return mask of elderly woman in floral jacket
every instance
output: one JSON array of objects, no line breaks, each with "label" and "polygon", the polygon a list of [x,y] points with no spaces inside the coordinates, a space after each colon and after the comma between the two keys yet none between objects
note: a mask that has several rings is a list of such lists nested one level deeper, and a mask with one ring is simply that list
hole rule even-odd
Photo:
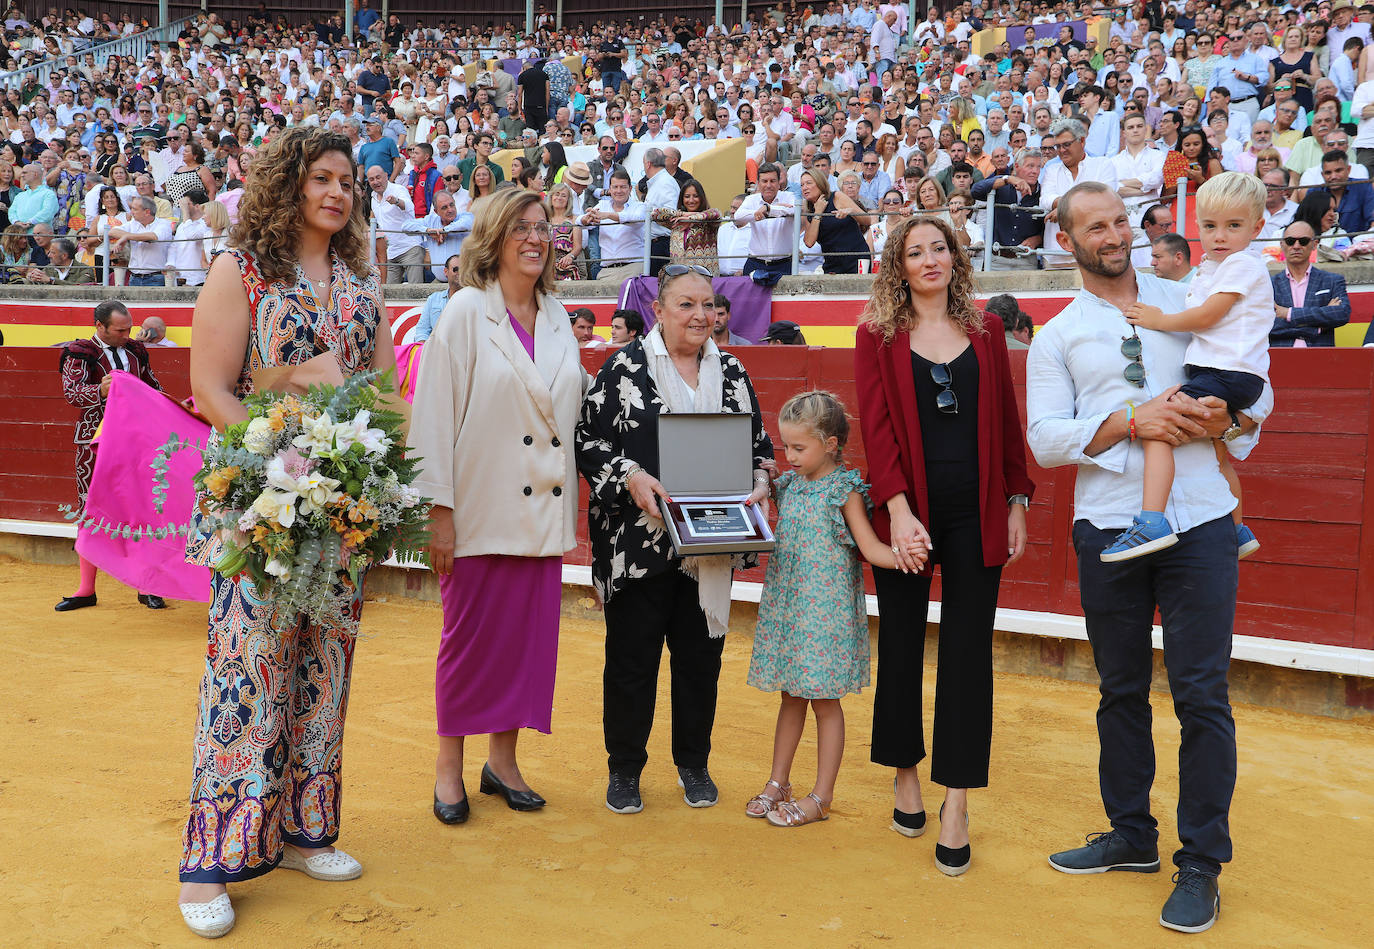
[{"label": "elderly woman in floral jacket", "polygon": [[576,437],[578,467],[590,486],[589,521],[594,585],[605,605],[607,631],[603,722],[610,774],[606,803],[617,814],[642,811],[638,779],[647,759],[646,745],[652,727],[658,670],[664,641],[669,646],[672,681],[672,749],[686,803],[694,807],[712,806],[719,796],[707,769],[724,635],[728,623],[731,569],[754,564],[754,557],[677,557],[657,509],[657,497],[669,497],[658,480],[658,416],[662,413],[738,413],[752,416],[755,481],[752,501],[765,499],[774,455],[748,375],[735,357],[718,349],[711,338],[714,321],[714,292],[706,269],[675,265],[664,268],[654,309],[658,323],[646,337],[631,343],[605,363],[584,403]]}]

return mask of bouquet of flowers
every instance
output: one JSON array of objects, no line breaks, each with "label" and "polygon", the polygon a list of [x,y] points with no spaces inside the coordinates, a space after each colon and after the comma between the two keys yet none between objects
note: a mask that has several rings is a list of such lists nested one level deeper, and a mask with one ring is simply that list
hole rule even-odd
[{"label": "bouquet of flowers", "polygon": [[406,457],[401,415],[381,406],[376,371],[354,375],[341,386],[314,386],[304,395],[257,392],[244,400],[250,418],[231,426],[205,448],[203,467],[194,479],[201,496],[201,529],[222,539],[224,550],[214,569],[228,578],[246,571],[264,594],[272,598],[286,617],[301,613],[317,621],[327,616],[339,594],[334,589],[342,581],[355,589],[362,571],[392,554],[418,559],[428,539],[428,500],[412,489],[417,459]]}]

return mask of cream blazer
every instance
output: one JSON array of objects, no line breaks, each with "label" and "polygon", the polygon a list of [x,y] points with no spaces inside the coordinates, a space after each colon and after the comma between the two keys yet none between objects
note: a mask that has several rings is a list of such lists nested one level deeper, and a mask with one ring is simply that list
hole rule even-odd
[{"label": "cream blazer", "polygon": [[409,442],[421,459],[415,489],[438,505],[453,508],[456,557],[499,555],[535,557],[558,556],[575,546],[578,489],[573,437],[587,380],[565,308],[552,296],[540,294],[534,333],[535,358],[532,362],[512,326],[498,282],[483,289],[464,288],[451,297],[422,353]]}]

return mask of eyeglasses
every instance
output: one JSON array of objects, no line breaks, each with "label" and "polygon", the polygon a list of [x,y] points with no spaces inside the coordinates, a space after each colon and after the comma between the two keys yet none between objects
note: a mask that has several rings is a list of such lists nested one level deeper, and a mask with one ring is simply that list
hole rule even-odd
[{"label": "eyeglasses", "polygon": [[522,222],[516,224],[511,230],[511,234],[516,240],[521,241],[527,240],[532,234],[543,243],[551,240],[552,231],[549,222]]},{"label": "eyeglasses", "polygon": [[958,400],[952,389],[952,372],[948,363],[940,363],[931,365],[930,374],[933,383],[944,388],[937,394],[935,403],[937,410],[946,415],[958,414]]},{"label": "eyeglasses", "polygon": [[1285,246],[1290,247],[1298,246],[1305,247],[1309,246],[1314,240],[1308,237],[1283,237],[1282,242]]},{"label": "eyeglasses", "polygon": [[669,264],[660,269],[660,277],[668,277],[673,278],[683,276],[691,272],[714,280],[714,275],[708,269],[700,265]]},{"label": "eyeglasses", "polygon": [[443,180],[447,182],[461,182],[463,177],[459,174],[455,175],[447,175],[443,176]]},{"label": "eyeglasses", "polygon": [[1124,338],[1119,351],[1130,361],[1123,371],[1123,375],[1126,381],[1138,387],[1143,387],[1146,374],[1142,359],[1143,346],[1137,332],[1133,330],[1132,335]]}]

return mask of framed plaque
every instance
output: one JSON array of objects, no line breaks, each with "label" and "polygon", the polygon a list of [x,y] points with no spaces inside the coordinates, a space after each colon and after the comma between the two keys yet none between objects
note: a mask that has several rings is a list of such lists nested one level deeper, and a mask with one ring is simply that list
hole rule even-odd
[{"label": "framed plaque", "polygon": [[684,414],[663,414],[659,418],[659,479],[673,499],[670,503],[659,498],[659,506],[676,553],[682,556],[771,551],[775,539],[760,506],[746,502],[753,489],[752,416],[741,414]]}]

